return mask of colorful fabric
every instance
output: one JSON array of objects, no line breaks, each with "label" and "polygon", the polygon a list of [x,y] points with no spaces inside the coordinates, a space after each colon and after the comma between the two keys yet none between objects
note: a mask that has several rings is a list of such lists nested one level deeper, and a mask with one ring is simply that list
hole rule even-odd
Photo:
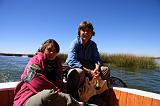
[{"label": "colorful fabric", "polygon": [[[46,69],[47,68],[45,64],[46,60],[45,56],[44,54],[39,52],[39,53],[32,58],[31,59],[28,63],[22,75],[21,76],[21,80],[17,86],[16,85],[15,91],[14,106],[23,106],[24,103],[32,96],[41,91],[45,89],[54,89],[56,91],[60,91],[60,89],[54,84],[45,77]],[[59,58],[57,56],[55,60],[55,61],[57,64],[57,72],[62,73],[62,66]],[[61,80],[63,78],[60,76]],[[62,75],[63,74],[58,74],[60,75]]]}]

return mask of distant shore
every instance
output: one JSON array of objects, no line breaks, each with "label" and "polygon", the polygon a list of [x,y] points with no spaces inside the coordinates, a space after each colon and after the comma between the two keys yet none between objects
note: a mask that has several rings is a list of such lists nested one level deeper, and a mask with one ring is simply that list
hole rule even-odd
[{"label": "distant shore", "polygon": [[34,54],[24,54],[12,53],[0,53],[0,55],[5,56],[24,56],[33,57]]}]

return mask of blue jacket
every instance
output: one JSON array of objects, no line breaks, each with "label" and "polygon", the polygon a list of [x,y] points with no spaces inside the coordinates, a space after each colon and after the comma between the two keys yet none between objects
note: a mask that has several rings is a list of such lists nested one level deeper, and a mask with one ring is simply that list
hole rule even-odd
[{"label": "blue jacket", "polygon": [[70,47],[68,54],[68,55],[67,59],[65,63],[69,65],[70,67],[75,68],[79,68],[83,66],[90,69],[94,69],[95,68],[95,64],[101,64],[100,56],[98,50],[96,43],[94,41],[90,40],[89,41],[87,45],[88,46],[84,46],[82,43],[82,39],[79,37],[78,37],[72,41]]}]

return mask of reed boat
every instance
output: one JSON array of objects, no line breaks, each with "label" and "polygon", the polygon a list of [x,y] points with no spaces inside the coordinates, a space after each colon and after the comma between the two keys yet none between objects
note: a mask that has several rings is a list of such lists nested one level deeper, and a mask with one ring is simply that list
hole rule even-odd
[{"label": "reed boat", "polygon": [[[160,106],[160,94],[144,91],[136,89],[128,88],[116,87],[113,87],[109,88],[109,102],[110,106]],[[8,82],[6,83],[0,83],[0,106],[12,106],[13,104],[14,93],[14,89],[18,83],[19,82]]]}]

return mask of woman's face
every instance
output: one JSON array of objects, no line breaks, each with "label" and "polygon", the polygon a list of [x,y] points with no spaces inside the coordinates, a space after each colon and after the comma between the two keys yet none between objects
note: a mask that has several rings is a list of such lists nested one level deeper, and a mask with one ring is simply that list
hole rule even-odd
[{"label": "woman's face", "polygon": [[82,38],[83,44],[86,44],[89,40],[91,37],[93,33],[91,29],[89,28],[83,28],[85,29],[80,29],[80,37]]},{"label": "woman's face", "polygon": [[46,56],[48,60],[54,60],[56,57],[58,53],[57,53],[56,49],[52,43],[49,43],[46,47],[44,51],[44,53]]}]

